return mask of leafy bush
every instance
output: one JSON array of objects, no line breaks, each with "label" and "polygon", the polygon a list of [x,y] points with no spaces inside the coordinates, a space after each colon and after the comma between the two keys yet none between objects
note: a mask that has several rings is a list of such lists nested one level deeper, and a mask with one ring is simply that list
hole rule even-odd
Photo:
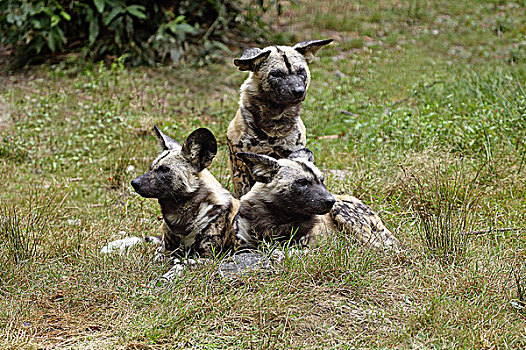
[{"label": "leafy bush", "polygon": [[111,57],[127,55],[133,64],[163,62],[169,59],[176,64],[187,47],[187,43],[199,43],[201,48],[206,50],[227,48],[223,42],[233,35],[246,35],[254,32],[253,7],[239,0],[81,0],[69,1],[47,0],[2,0],[0,4],[0,31],[5,34],[0,37],[0,45],[13,55],[12,65],[21,65],[41,60],[51,54],[63,53],[75,48],[85,48],[86,56],[92,58]]}]

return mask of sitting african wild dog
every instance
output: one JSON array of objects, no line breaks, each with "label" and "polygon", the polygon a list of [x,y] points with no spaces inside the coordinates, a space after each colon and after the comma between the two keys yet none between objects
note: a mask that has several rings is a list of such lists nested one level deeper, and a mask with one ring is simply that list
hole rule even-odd
[{"label": "sitting african wild dog", "polygon": [[[166,253],[173,256],[174,266],[159,279],[168,281],[181,274],[188,266],[196,263],[194,259],[183,260],[177,259],[189,256],[214,257],[229,250],[234,251],[238,245],[236,239],[232,232],[232,223],[239,206],[239,201],[231,196],[219,183],[206,168],[212,162],[217,150],[216,139],[209,130],[201,128],[191,133],[182,146],[162,132],[155,125],[154,129],[163,151],[153,162],[150,171],[130,182],[137,193],[144,197],[158,199],[162,212],[164,221],[161,227],[162,238],[148,236],[144,239],[137,237],[129,237],[111,242],[101,249],[101,253],[124,252],[131,247],[145,241],[158,244],[157,259]],[[259,254],[245,251],[235,255],[219,264],[218,271],[223,277],[233,277],[255,270],[270,268],[270,260]]]},{"label": "sitting african wild dog", "polygon": [[245,162],[257,182],[248,193],[241,198],[238,214],[233,225],[233,231],[239,241],[240,248],[253,248],[263,240],[282,240],[296,242],[303,246],[312,246],[329,230],[340,230],[355,237],[360,242],[372,247],[399,252],[401,251],[399,242],[371,209],[353,196],[333,196],[325,187],[323,174],[313,165],[313,153],[305,148],[290,154],[288,158],[279,160],[268,156],[250,153],[238,153],[237,156]]},{"label": "sitting african wild dog", "polygon": [[234,60],[234,64],[242,71],[250,71],[249,76],[241,86],[239,108],[235,117],[228,126],[227,137],[234,190],[234,196],[238,198],[247,193],[255,182],[245,164],[235,155],[239,152],[246,152],[262,154],[278,158],[286,158],[291,153],[306,146],[306,134],[305,127],[300,117],[300,109],[310,82],[310,72],[307,64],[313,60],[315,54],[324,46],[332,42],[332,39],[301,42],[292,47],[286,46],[270,46],[264,49],[254,48],[246,50],[240,58]]},{"label": "sitting african wild dog", "polygon": [[156,198],[160,205],[164,221],[161,228],[162,236],[159,252],[167,252],[179,256],[189,254],[209,257],[229,249],[233,241],[231,234],[231,225],[238,208],[238,201],[225,189],[221,185],[207,169],[218,151],[215,136],[207,129],[201,128],[194,131],[188,136],[182,146],[174,140],[163,133],[155,125],[154,129],[163,151],[152,163],[149,171],[131,182],[132,186],[139,195],[148,198]]}]

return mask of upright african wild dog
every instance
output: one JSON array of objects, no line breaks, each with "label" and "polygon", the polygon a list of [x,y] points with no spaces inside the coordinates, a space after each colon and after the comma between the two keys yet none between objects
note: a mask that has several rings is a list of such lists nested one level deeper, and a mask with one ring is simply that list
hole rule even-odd
[{"label": "upright african wild dog", "polygon": [[220,184],[207,169],[218,151],[215,137],[208,129],[202,128],[193,131],[187,138],[182,146],[174,140],[163,133],[155,125],[154,129],[163,151],[153,162],[148,172],[135,179],[131,183],[136,192],[143,197],[158,199],[164,220],[161,227],[162,237],[160,251],[180,255],[187,253],[210,257],[231,248],[233,240],[231,234],[231,225],[239,204]]},{"label": "upright african wild dog", "polygon": [[291,153],[306,146],[306,136],[305,127],[300,117],[300,109],[310,82],[310,72],[307,64],[313,60],[315,54],[324,46],[332,42],[332,39],[301,42],[292,47],[286,46],[270,46],[263,49],[254,48],[244,51],[242,57],[234,60],[234,64],[242,71],[250,71],[249,76],[241,86],[239,108],[235,117],[229,125],[227,133],[227,141],[229,149],[234,195],[238,198],[247,193],[255,182],[245,165],[236,155],[239,151],[262,154],[278,158],[286,158]]},{"label": "upright african wild dog", "polygon": [[250,153],[240,153],[236,155],[246,163],[257,182],[248,193],[241,198],[238,214],[233,225],[233,229],[241,248],[253,248],[262,240],[290,240],[304,246],[314,245],[327,230],[340,230],[355,237],[359,241],[371,247],[399,252],[401,251],[399,242],[370,208],[355,197],[349,196],[333,196],[325,187],[323,174],[313,165],[313,153],[305,148],[290,154],[287,159],[277,159],[268,156]]}]

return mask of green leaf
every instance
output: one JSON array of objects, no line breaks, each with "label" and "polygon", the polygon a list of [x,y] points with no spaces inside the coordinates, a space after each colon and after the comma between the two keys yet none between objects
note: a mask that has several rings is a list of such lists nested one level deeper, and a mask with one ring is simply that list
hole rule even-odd
[{"label": "green leaf", "polygon": [[232,52],[226,45],[219,41],[213,41],[212,46],[226,53],[231,54],[232,54]]},{"label": "green leaf", "polygon": [[30,19],[31,25],[32,23],[33,28],[38,30],[42,29],[42,25],[41,21],[35,18],[31,18],[33,19]]},{"label": "green leaf", "polygon": [[43,47],[45,42],[44,41],[40,36],[38,41],[37,39],[34,45],[35,48],[38,55],[41,52],[42,48]]},{"label": "green leaf", "polygon": [[61,28],[59,27],[55,27],[53,30],[61,43],[64,44],[68,41],[67,40]]},{"label": "green leaf", "polygon": [[145,7],[140,5],[131,5],[127,7],[127,12],[136,17],[142,19],[146,19],[147,17],[147,15],[143,12],[145,9]]},{"label": "green leaf", "polygon": [[194,27],[190,25],[187,23],[181,23],[177,25],[177,31],[189,34],[194,35],[198,34],[198,30]]},{"label": "green leaf", "polygon": [[47,40],[48,48],[53,52],[55,51],[56,47],[56,43],[54,38],[51,32],[47,32]]},{"label": "green leaf", "polygon": [[51,7],[43,7],[36,10],[38,11],[35,11],[35,14],[42,13],[42,12],[46,14],[48,16],[52,16],[54,11],[53,10]]},{"label": "green leaf", "polygon": [[54,14],[51,18],[51,28],[56,26],[60,21],[60,17],[59,16]]},{"label": "green leaf", "polygon": [[65,20],[69,21],[71,20],[71,16],[66,12],[62,10],[60,13],[60,14]]},{"label": "green leaf", "polygon": [[94,0],[94,4],[97,9],[98,12],[101,13],[104,11],[105,5],[105,0]]},{"label": "green leaf", "polygon": [[118,15],[123,12],[123,9],[120,7],[114,7],[109,15],[105,17],[103,21],[104,25],[107,25],[112,22],[114,18]]},{"label": "green leaf", "polygon": [[93,20],[90,24],[89,29],[89,44],[92,45],[95,41],[99,33],[99,24],[97,20]]}]

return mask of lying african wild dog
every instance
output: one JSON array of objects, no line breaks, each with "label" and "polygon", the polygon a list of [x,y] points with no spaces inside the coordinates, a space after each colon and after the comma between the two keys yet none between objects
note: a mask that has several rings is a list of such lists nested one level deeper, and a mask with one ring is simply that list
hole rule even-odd
[{"label": "lying african wild dog", "polygon": [[202,128],[193,131],[187,138],[182,146],[174,140],[163,133],[155,125],[154,130],[163,150],[153,162],[148,172],[135,179],[131,183],[136,192],[143,197],[158,199],[164,220],[161,229],[162,237],[159,252],[166,252],[180,256],[187,254],[211,257],[230,248],[233,241],[231,234],[231,225],[238,208],[238,201],[225,189],[220,184],[206,168],[210,165],[217,152],[217,145],[215,137],[208,129]]},{"label": "lying african wild dog", "polygon": [[288,46],[270,46],[263,49],[254,48],[244,51],[242,57],[234,60],[234,64],[242,71],[250,71],[249,76],[241,86],[239,108],[235,117],[228,126],[227,137],[235,198],[238,198],[247,193],[256,181],[250,174],[244,163],[235,155],[239,152],[247,152],[267,155],[277,158],[287,158],[289,154],[306,146],[306,134],[305,127],[300,117],[300,109],[310,82],[310,72],[307,64],[313,60],[315,54],[324,46],[332,42],[332,39],[301,42],[292,47]]},{"label": "lying african wild dog", "polygon": [[287,159],[277,159],[268,156],[250,153],[238,153],[237,156],[245,162],[257,182],[248,193],[241,198],[238,214],[233,225],[233,229],[241,248],[254,248],[261,240],[283,240],[296,242],[303,246],[310,246],[317,243],[320,237],[329,230],[338,230],[354,236],[358,241],[372,247],[401,253],[400,243],[384,225],[379,217],[366,205],[353,196],[333,196],[325,187],[323,174],[313,165],[313,153],[305,148],[290,154]]}]

